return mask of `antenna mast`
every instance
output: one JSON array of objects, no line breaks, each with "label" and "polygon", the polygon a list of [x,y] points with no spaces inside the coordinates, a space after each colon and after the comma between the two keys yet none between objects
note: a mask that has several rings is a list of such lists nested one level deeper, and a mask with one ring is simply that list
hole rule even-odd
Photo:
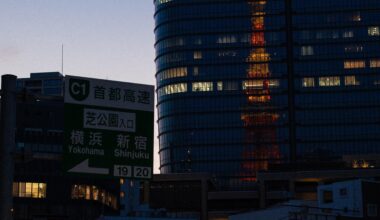
[{"label": "antenna mast", "polygon": [[61,54],[61,72],[63,76],[63,56],[64,58],[63,53],[63,45],[62,43]]}]

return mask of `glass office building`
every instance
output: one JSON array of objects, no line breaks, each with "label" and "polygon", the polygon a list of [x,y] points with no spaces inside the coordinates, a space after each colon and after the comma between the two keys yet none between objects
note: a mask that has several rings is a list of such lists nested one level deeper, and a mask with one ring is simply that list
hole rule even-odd
[{"label": "glass office building", "polygon": [[371,0],[155,0],[156,69],[161,173],[188,172],[208,172],[216,176],[215,181],[220,187],[239,188],[255,186],[256,172],[287,163],[340,161],[344,156],[376,154],[380,152],[380,1]]}]

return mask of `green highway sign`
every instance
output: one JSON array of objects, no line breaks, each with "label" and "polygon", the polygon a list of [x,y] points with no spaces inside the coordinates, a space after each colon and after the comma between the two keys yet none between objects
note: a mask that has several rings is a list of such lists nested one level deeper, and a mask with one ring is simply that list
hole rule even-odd
[{"label": "green highway sign", "polygon": [[96,79],[71,76],[65,76],[65,94],[64,115],[65,119],[64,130],[64,168],[66,172],[71,173],[139,179],[149,179],[152,177],[153,165],[153,138],[154,110],[154,86]]}]

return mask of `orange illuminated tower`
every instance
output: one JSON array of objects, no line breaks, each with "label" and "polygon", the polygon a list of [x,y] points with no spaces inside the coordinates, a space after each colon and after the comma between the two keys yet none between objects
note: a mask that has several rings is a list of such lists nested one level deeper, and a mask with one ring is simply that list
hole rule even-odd
[{"label": "orange illuminated tower", "polygon": [[279,145],[275,142],[277,138],[275,124],[279,117],[277,113],[269,112],[267,110],[271,105],[271,100],[270,87],[275,86],[276,81],[270,79],[271,75],[269,68],[270,55],[265,51],[265,38],[264,31],[265,27],[264,22],[265,15],[264,8],[266,4],[265,0],[261,1],[249,2],[252,12],[251,22],[252,26],[251,42],[252,49],[247,60],[249,67],[247,71],[247,79],[243,85],[245,93],[247,97],[247,104],[243,110],[241,118],[244,123],[245,133],[245,147],[242,154],[243,159],[242,166],[243,181],[255,181],[256,172],[260,170],[267,170],[270,160],[277,161],[280,157]]}]

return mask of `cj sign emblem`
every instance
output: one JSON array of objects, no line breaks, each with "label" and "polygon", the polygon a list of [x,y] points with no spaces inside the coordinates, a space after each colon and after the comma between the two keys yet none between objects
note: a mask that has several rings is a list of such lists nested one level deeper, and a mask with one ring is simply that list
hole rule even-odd
[{"label": "cj sign emblem", "polygon": [[70,78],[69,83],[69,90],[70,96],[74,99],[78,101],[82,101],[86,99],[88,97],[90,88],[90,84],[89,81],[85,80],[79,79]]}]

